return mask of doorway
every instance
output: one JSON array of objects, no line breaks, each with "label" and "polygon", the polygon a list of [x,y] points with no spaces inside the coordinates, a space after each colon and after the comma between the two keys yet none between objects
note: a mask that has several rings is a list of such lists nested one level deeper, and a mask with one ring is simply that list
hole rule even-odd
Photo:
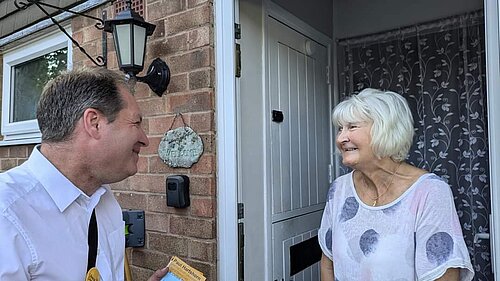
[{"label": "doorway", "polygon": [[[266,129],[266,122],[272,122],[272,109],[265,96],[267,82],[270,78],[266,70],[266,61],[272,59],[266,55],[265,47],[268,36],[267,22],[268,9],[272,9],[273,4],[265,1],[240,0],[240,21],[242,25],[242,38],[241,42],[243,74],[247,82],[240,80],[241,85],[247,83],[247,91],[241,87],[237,97],[238,157],[238,165],[239,201],[244,203],[244,239],[245,255],[244,264],[245,280],[274,280],[275,274],[274,240],[276,236],[273,231],[272,202],[273,170],[269,170],[274,166],[270,157],[272,149],[265,139],[272,139],[273,129]],[[334,1],[334,30],[331,38],[341,37],[345,38],[371,34],[408,25],[405,20],[418,23],[453,15],[482,8],[482,3],[477,1],[440,1],[436,3],[429,1],[419,1],[422,6],[416,7],[413,1],[401,3],[387,3],[386,7],[379,5],[375,7],[366,1],[357,0],[355,1]],[[480,266],[487,273],[478,280],[492,280],[489,241],[484,235],[474,240],[475,234],[471,234],[471,247],[477,247],[486,251],[476,253],[490,261],[490,265]],[[333,104],[340,96],[338,73],[343,69],[339,69],[332,77]],[[476,232],[480,234],[489,232],[489,206],[483,205],[486,210],[486,225]],[[416,11],[424,9],[421,7],[435,7],[425,13],[413,12],[409,15],[405,11],[411,10]],[[334,63],[331,68],[336,68],[338,55],[335,44],[333,46]],[[421,13],[423,18],[411,18]],[[248,204],[246,200],[250,198],[254,204]],[[245,154],[245,150],[251,151],[250,156]],[[488,163],[480,164],[484,168]],[[372,16],[365,16],[369,11]],[[293,29],[298,29],[293,26],[287,25]]]},{"label": "doorway", "polygon": [[[238,162],[240,205],[243,211],[239,222],[241,255],[244,264],[242,277],[246,280],[319,280],[318,260],[321,255],[317,242],[317,234],[332,173],[331,135],[330,114],[331,103],[330,88],[331,80],[329,48],[330,39],[276,5],[267,4],[267,12],[262,13],[262,6],[256,1],[240,1],[242,72],[239,81],[240,92],[237,96],[238,105],[238,152],[240,156]],[[311,244],[317,253],[306,260],[305,255],[312,251]]]}]

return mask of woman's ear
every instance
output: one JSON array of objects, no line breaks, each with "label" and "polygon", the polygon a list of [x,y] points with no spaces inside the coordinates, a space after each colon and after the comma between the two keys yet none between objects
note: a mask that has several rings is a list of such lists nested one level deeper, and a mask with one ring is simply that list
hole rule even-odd
[{"label": "woman's ear", "polygon": [[101,112],[96,109],[92,108],[87,108],[84,112],[82,118],[84,131],[90,136],[97,139],[100,138],[100,124],[103,120],[104,118]]}]

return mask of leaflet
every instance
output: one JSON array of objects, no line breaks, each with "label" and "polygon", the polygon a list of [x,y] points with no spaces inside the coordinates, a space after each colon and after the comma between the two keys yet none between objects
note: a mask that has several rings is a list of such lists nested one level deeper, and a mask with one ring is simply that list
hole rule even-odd
[{"label": "leaflet", "polygon": [[203,275],[203,273],[192,267],[186,263],[176,256],[173,256],[170,261],[168,265],[169,271],[165,277],[160,280],[163,281],[204,281],[207,279]]}]

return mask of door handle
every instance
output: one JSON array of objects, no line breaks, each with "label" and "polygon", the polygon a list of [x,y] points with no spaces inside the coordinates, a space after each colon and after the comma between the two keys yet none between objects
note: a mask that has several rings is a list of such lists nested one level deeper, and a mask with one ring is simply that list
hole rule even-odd
[{"label": "door handle", "polygon": [[488,233],[476,233],[474,236],[474,242],[475,244],[479,242],[480,239],[486,240],[484,239],[490,239],[490,234]]}]

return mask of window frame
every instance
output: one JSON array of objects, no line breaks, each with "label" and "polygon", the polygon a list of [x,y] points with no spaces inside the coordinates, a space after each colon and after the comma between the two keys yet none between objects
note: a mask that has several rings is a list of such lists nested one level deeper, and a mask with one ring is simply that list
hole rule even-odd
[{"label": "window frame", "polygon": [[[12,100],[13,94],[12,88],[13,68],[17,65],[44,55],[62,48],[67,48],[67,69],[72,69],[72,42],[66,35],[59,30],[55,31],[21,45],[5,51],[3,57],[3,70],[1,120],[1,133],[4,139],[0,142],[0,146],[20,144],[41,143],[41,135],[37,120],[34,119],[16,122],[11,122],[12,108],[13,104]],[[71,30],[69,26],[64,28],[71,36]]]}]

